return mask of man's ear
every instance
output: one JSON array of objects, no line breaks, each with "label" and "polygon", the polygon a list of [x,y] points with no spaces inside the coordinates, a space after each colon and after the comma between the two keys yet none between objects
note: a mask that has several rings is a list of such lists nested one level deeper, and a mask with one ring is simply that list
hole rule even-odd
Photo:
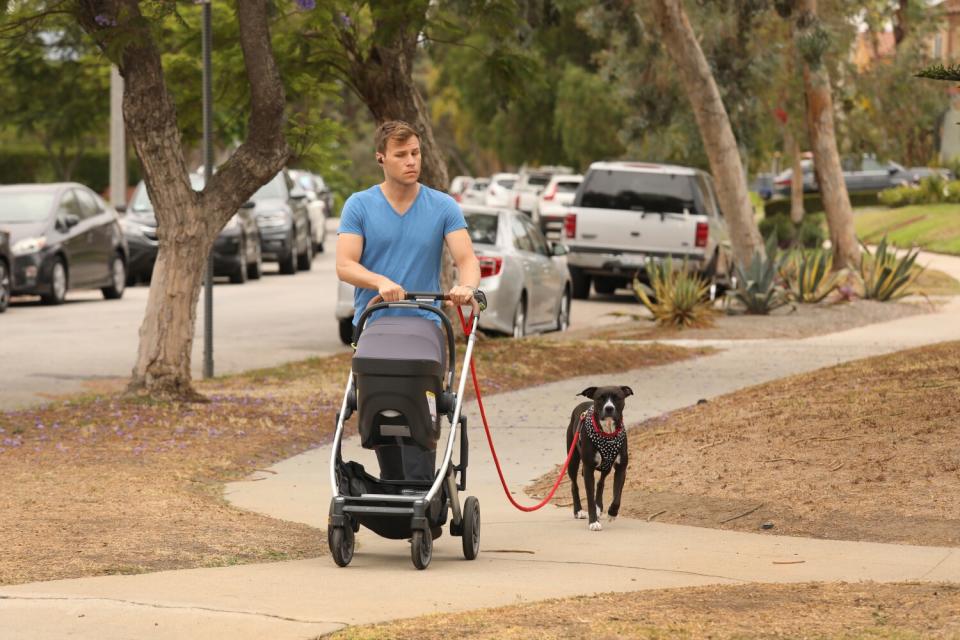
[{"label": "man's ear", "polygon": [[626,386],[620,386],[621,390],[623,391],[624,397],[634,395],[634,393],[630,387]]},{"label": "man's ear", "polygon": [[593,396],[597,389],[597,387],[588,387],[576,395],[584,396],[593,400]]},{"label": "man's ear", "polygon": [[383,164],[383,156],[378,155],[376,159],[379,164]]}]

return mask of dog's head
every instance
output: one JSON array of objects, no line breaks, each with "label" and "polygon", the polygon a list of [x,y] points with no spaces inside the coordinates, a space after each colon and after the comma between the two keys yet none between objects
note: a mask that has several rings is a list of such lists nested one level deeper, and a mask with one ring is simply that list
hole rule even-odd
[{"label": "dog's head", "polygon": [[614,432],[618,425],[622,424],[623,418],[623,410],[626,397],[633,395],[632,389],[627,386],[607,386],[603,387],[588,387],[578,394],[592,400],[594,404],[593,411],[595,416],[603,431],[610,433]]}]

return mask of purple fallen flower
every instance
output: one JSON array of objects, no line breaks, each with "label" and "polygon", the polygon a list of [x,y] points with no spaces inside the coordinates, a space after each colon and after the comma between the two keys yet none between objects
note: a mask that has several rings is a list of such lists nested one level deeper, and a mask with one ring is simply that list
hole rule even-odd
[{"label": "purple fallen flower", "polygon": [[342,25],[346,28],[350,28],[352,24],[350,17],[344,13],[341,13],[339,17]]},{"label": "purple fallen flower", "polygon": [[298,5],[301,10],[313,10],[316,6],[316,0],[296,0],[296,4]]}]

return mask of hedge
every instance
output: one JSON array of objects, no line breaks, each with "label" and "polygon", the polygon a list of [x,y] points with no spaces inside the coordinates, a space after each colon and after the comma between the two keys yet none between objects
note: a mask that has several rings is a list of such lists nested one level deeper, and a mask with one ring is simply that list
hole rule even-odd
[{"label": "hedge", "polygon": [[[43,149],[32,147],[9,147],[0,149],[0,184],[11,184],[62,181],[63,177],[56,174],[52,163]],[[91,149],[84,152],[73,173],[70,177],[70,181],[85,184],[98,193],[107,192],[109,185],[109,151],[102,149]],[[135,185],[140,179],[140,164],[136,157],[132,156],[128,160],[128,185]]]},{"label": "hedge", "polygon": [[[790,197],[778,197],[766,202],[764,206],[765,216],[785,215],[789,216],[791,207]],[[875,206],[879,204],[877,191],[849,192],[850,203],[854,207]],[[804,209],[806,213],[816,213],[825,211],[820,193],[804,193]]]}]

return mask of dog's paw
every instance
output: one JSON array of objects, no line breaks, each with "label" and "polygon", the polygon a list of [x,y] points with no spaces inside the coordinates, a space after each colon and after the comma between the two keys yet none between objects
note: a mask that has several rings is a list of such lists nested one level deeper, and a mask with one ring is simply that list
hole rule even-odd
[{"label": "dog's paw", "polygon": [[578,519],[587,519],[588,515],[586,511],[582,510],[579,511],[575,513],[575,518]]},{"label": "dog's paw", "polygon": [[599,522],[594,522],[589,524],[589,530],[594,531],[600,531],[602,530],[602,526],[600,522],[598,521]]},{"label": "dog's paw", "polygon": [[612,522],[611,523],[615,521],[617,517],[616,515],[609,515],[608,518],[608,522]]},{"label": "dog's paw", "polygon": [[603,509],[599,505],[596,509],[596,517],[598,520],[602,518],[603,514]]}]

